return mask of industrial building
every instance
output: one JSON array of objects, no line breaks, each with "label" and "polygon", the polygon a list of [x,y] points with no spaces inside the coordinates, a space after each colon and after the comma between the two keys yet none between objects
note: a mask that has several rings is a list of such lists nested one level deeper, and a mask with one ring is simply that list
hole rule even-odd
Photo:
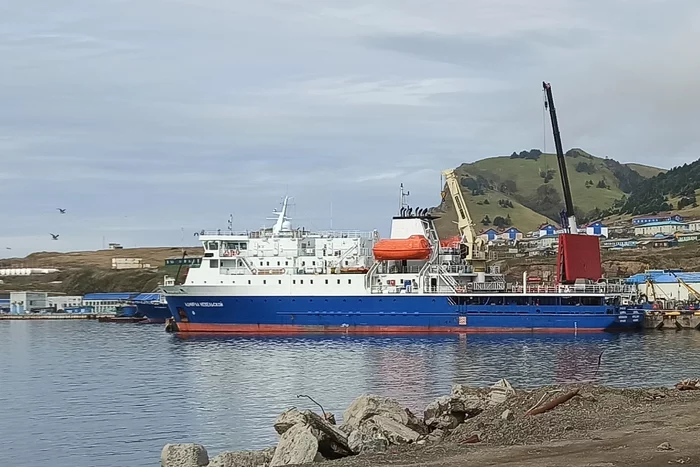
[{"label": "industrial building", "polygon": [[138,293],[132,292],[128,292],[126,293],[96,293],[86,294],[83,298],[82,302],[83,306],[88,306],[93,308],[96,314],[106,314],[115,313],[118,307],[138,295]]},{"label": "industrial building", "polygon": [[112,258],[112,269],[147,269],[151,268],[151,265],[147,263],[143,263],[142,258]]},{"label": "industrial building", "polygon": [[626,279],[628,283],[636,285],[639,293],[646,295],[649,301],[654,300],[654,294],[658,300],[672,300],[679,301],[696,300],[700,297],[694,297],[694,290],[700,293],[700,273],[696,272],[683,272],[679,270],[650,270],[637,274]]},{"label": "industrial building", "polygon": [[53,296],[48,298],[48,306],[57,310],[64,310],[67,308],[71,308],[78,307],[82,306],[83,298],[82,296]]},{"label": "industrial building", "polygon": [[29,313],[36,310],[46,309],[48,306],[48,292],[10,292],[10,313]]}]

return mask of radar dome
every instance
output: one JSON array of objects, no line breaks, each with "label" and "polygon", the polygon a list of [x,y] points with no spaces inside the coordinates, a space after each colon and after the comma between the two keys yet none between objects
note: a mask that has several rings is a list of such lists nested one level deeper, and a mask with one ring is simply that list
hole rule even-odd
[{"label": "radar dome", "polygon": [[291,222],[287,220],[286,220],[282,222],[282,229],[285,230],[291,230],[292,226]]}]

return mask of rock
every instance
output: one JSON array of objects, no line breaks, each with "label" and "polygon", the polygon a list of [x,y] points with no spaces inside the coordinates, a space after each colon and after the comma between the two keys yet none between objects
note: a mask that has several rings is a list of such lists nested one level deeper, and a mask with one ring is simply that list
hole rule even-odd
[{"label": "rock", "polygon": [[373,453],[384,452],[388,449],[389,443],[387,439],[379,432],[368,433],[359,429],[354,431],[349,435],[348,440],[350,447],[355,454],[366,453]]},{"label": "rock", "polygon": [[334,414],[329,412],[324,414],[324,419],[329,423],[332,425],[336,425],[336,419]]},{"label": "rock", "polygon": [[184,444],[166,444],[163,448],[161,454],[161,467],[200,467],[207,466],[209,462],[208,454],[206,450],[202,445],[190,443]]},{"label": "rock", "polygon": [[463,385],[455,384],[452,388],[450,395],[440,397],[428,405],[424,412],[424,420],[426,425],[432,429],[454,429],[468,418],[474,417],[490,406],[490,402],[485,391]]},{"label": "rock", "polygon": [[269,465],[273,457],[275,451],[275,447],[259,451],[222,452],[212,459],[208,465],[208,467],[256,467]]},{"label": "rock", "polygon": [[298,423],[306,423],[306,420],[302,413],[294,407],[292,407],[279,415],[275,421],[273,426],[277,433],[281,435],[293,426]]},{"label": "rock", "polygon": [[421,445],[423,445],[427,443],[427,440],[423,439],[416,441],[416,444]]},{"label": "rock", "polygon": [[322,453],[317,453],[313,461],[314,462],[323,462],[327,460],[320,454]]},{"label": "rock", "polygon": [[514,420],[515,417],[512,411],[508,409],[504,410],[501,415],[501,419],[508,421],[510,421]]},{"label": "rock", "polygon": [[312,432],[310,427],[304,424],[299,423],[286,430],[280,439],[270,463],[270,467],[309,463],[313,462],[318,451],[318,441]]},{"label": "rock", "polygon": [[391,418],[381,415],[375,415],[367,421],[373,424],[377,427],[376,428],[390,444],[408,444],[416,442],[421,434]]},{"label": "rock", "polygon": [[411,411],[401,406],[396,400],[369,394],[365,394],[355,399],[348,408],[344,411],[343,416],[344,423],[340,428],[348,434],[359,428],[364,421],[374,416],[379,415],[389,418],[419,433],[427,433],[427,429],[420,419],[415,416]]},{"label": "rock", "polygon": [[657,446],[657,450],[662,451],[669,451],[673,450],[669,442],[664,442]]},{"label": "rock", "polygon": [[336,459],[352,455],[353,453],[349,446],[347,436],[344,432],[321,417],[312,411],[307,410],[301,413],[306,424],[312,428],[312,432],[318,441],[318,451],[327,459]]},{"label": "rock", "polygon": [[437,429],[433,431],[428,436],[428,441],[433,442],[438,442],[443,440],[447,434],[448,433],[441,429]]},{"label": "rock", "polygon": [[502,403],[510,396],[515,394],[515,391],[507,380],[502,379],[490,387],[493,389],[489,392],[489,399],[492,404],[498,404]]}]

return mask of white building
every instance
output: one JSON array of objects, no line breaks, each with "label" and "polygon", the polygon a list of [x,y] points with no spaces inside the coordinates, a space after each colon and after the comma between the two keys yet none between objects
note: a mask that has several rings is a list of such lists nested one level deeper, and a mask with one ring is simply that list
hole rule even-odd
[{"label": "white building", "polygon": [[40,268],[0,268],[0,276],[26,276],[40,274],[48,274],[60,271],[58,269]]},{"label": "white building", "polygon": [[673,221],[665,221],[661,222],[652,222],[637,226],[634,229],[634,235],[644,237],[653,236],[657,234],[671,235],[677,232],[686,232],[690,229],[688,223]]},{"label": "white building", "polygon": [[48,308],[48,294],[45,292],[10,292],[10,313],[28,313],[36,309],[44,308]]},{"label": "white building", "polygon": [[69,307],[78,307],[82,306],[83,298],[82,296],[53,296],[48,298],[48,306],[56,309],[57,310],[63,310]]},{"label": "white building", "polygon": [[608,238],[609,236],[608,229],[609,228],[599,221],[595,221],[590,223],[585,226],[585,231],[587,235],[590,235]]},{"label": "white building", "polygon": [[697,220],[687,221],[688,226],[688,230],[694,232],[700,231],[700,219]]},{"label": "white building", "polygon": [[143,263],[142,258],[112,258],[112,269],[147,269],[151,267],[151,265],[147,263]]}]

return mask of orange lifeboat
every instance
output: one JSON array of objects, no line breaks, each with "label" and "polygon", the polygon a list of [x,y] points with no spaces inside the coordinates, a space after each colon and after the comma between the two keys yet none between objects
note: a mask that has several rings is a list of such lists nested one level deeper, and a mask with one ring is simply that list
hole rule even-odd
[{"label": "orange lifeboat", "polygon": [[426,260],[430,257],[431,251],[431,247],[429,242],[425,236],[421,235],[413,235],[406,239],[384,239],[377,242],[373,249],[375,259],[379,261],[396,260]]}]

